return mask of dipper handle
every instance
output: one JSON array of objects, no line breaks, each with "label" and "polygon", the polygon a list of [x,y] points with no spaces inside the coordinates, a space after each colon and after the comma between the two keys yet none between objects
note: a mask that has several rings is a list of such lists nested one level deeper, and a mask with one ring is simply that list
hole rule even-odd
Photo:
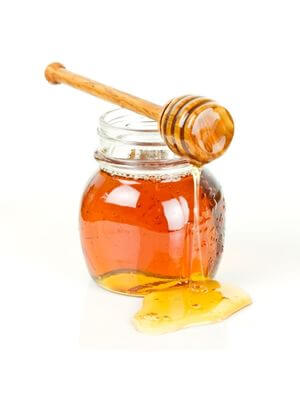
[{"label": "dipper handle", "polygon": [[64,83],[95,96],[108,101],[125,108],[146,116],[157,121],[159,121],[162,109],[161,106],[129,94],[118,90],[72,72],[67,70],[61,63],[53,63],[48,65],[45,71],[45,76],[48,81],[53,84]]},{"label": "dipper handle", "polygon": [[191,162],[199,166],[212,161],[221,156],[228,147],[233,137],[234,129],[233,121],[229,112],[223,107],[214,101],[203,97],[191,96],[183,96],[173,99],[163,107],[121,91],[89,79],[66,70],[62,64],[58,63],[53,63],[48,66],[45,71],[46,79],[52,84],[64,83],[118,105],[158,121],[158,125],[162,136],[169,148],[175,153],[186,158]]}]

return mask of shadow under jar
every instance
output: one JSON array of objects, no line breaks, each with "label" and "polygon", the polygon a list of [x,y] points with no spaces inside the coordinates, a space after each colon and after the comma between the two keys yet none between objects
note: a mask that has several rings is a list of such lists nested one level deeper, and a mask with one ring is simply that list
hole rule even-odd
[{"label": "shadow under jar", "polygon": [[[194,217],[194,192],[192,166],[185,160],[173,154],[165,144],[159,133],[155,122],[122,109],[116,109],[101,116],[98,131],[100,138],[100,145],[94,156],[99,162],[99,169],[88,184],[83,194],[80,213],[80,229],[82,246],[91,276],[103,287],[115,292],[141,296],[152,291],[178,285],[187,280],[192,272],[191,254],[195,254],[193,235]],[[225,205],[220,186],[207,170],[202,169],[199,194],[200,204],[200,261],[202,270],[208,278],[214,276],[223,250]]]}]

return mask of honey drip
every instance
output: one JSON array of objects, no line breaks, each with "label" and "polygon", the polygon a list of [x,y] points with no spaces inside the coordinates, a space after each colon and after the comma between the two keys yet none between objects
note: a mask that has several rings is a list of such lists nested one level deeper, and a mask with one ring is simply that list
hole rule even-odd
[{"label": "honey drip", "polygon": [[133,321],[136,328],[143,333],[160,334],[177,330],[188,326],[216,322],[223,320],[247,305],[251,304],[251,298],[241,289],[225,284],[221,284],[215,280],[207,279],[201,258],[201,242],[200,223],[199,200],[201,170],[194,166],[192,172],[194,184],[194,219],[190,265],[190,272],[188,280],[160,282],[159,289],[145,295],[141,309],[134,317]]},{"label": "honey drip", "polygon": [[194,208],[193,212],[194,216],[194,220],[192,233],[192,237],[193,245],[191,251],[190,267],[189,276],[189,287],[192,291],[193,289],[197,290],[197,286],[196,284],[198,280],[206,277],[207,273],[204,268],[202,260],[201,252],[200,213],[200,194],[200,184],[201,174],[202,170],[194,165],[192,170],[194,193]]}]

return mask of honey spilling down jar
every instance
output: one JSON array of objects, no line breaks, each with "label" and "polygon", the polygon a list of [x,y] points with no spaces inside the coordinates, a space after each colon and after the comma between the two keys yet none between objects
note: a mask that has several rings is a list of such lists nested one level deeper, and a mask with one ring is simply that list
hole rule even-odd
[{"label": "honey spilling down jar", "polygon": [[111,291],[139,296],[158,290],[175,287],[185,284],[191,276],[203,275],[210,278],[215,274],[223,251],[225,210],[224,199],[219,185],[206,168],[202,171],[198,196],[199,204],[200,242],[193,240],[194,222],[194,188],[191,164],[173,153],[164,142],[159,133],[155,122],[123,109],[117,109],[101,116],[99,128],[100,145],[94,156],[99,162],[99,169],[88,184],[82,198],[80,217],[81,242],[90,273],[98,284]]}]

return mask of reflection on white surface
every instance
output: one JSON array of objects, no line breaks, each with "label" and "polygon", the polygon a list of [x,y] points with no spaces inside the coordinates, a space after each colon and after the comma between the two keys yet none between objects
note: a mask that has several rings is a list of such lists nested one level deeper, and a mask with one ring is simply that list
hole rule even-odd
[{"label": "reflection on white surface", "polygon": [[120,179],[118,180],[121,184],[126,185],[140,185],[141,183],[137,180],[130,180]]},{"label": "reflection on white surface", "polygon": [[226,321],[222,323],[209,325],[196,326],[163,335],[146,335],[136,331],[132,323],[132,318],[141,306],[142,298],[130,297],[109,292],[99,287],[92,281],[90,281],[82,309],[81,323],[80,328],[80,343],[81,347],[91,347],[107,349],[117,348],[121,349],[140,350],[171,349],[193,349],[198,348],[202,349],[223,348],[227,346],[228,340]]},{"label": "reflection on white surface", "polygon": [[168,247],[168,251],[170,258],[172,258],[174,263],[178,266],[181,271],[182,266],[180,262],[185,255],[186,237],[187,232],[186,231],[186,226],[185,228],[171,232],[169,234]]},{"label": "reflection on white surface", "polygon": [[183,196],[179,196],[179,201],[181,205],[184,219],[184,223],[186,224],[188,222],[189,218],[189,207],[187,201]]},{"label": "reflection on white surface", "polygon": [[178,199],[169,199],[171,200],[164,201],[162,202],[162,206],[164,210],[164,214],[166,218],[168,225],[168,229],[171,231],[178,230],[183,228],[185,224],[185,217],[182,206]]},{"label": "reflection on white surface", "polygon": [[106,203],[115,204],[115,205],[124,206],[128,207],[135,208],[139,198],[140,194],[140,192],[131,186],[123,185],[112,190],[107,196],[105,200]]}]

